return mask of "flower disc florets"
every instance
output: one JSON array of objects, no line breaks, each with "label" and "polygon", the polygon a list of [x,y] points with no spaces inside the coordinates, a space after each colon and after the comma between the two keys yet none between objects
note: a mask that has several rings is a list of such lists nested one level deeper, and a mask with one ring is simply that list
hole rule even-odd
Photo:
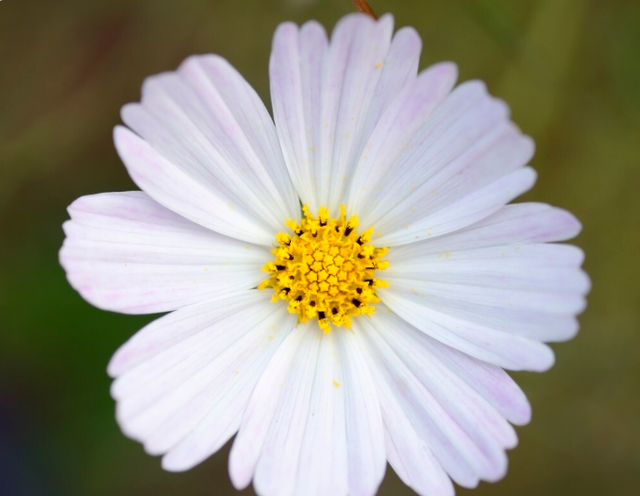
[{"label": "flower disc florets", "polygon": [[327,209],[322,206],[316,219],[305,205],[303,209],[304,215],[300,225],[291,219],[285,223],[294,234],[278,233],[276,237],[278,245],[272,252],[275,256],[275,260],[266,264],[263,269],[271,277],[260,284],[259,289],[274,288],[273,301],[287,300],[289,312],[298,314],[301,323],[318,317],[319,326],[326,332],[330,331],[332,325],[350,327],[352,317],[363,314],[368,315],[374,313],[373,303],[380,302],[375,293],[376,288],[389,286],[385,281],[373,278],[375,271],[387,269],[389,263],[380,259],[387,253],[388,248],[376,248],[367,244],[371,239],[372,227],[361,234],[357,233],[358,219],[355,215],[347,221],[344,206],[341,206],[341,215],[336,219],[330,217]]}]

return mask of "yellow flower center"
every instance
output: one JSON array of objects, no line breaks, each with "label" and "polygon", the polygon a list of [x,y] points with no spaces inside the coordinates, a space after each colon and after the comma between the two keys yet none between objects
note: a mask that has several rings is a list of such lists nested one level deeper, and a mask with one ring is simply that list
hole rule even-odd
[{"label": "yellow flower center", "polygon": [[374,278],[375,271],[387,269],[389,263],[380,259],[387,253],[388,248],[376,248],[367,244],[371,239],[372,227],[359,235],[357,231],[358,219],[355,215],[347,221],[344,206],[340,207],[341,215],[336,219],[330,218],[327,208],[321,207],[316,219],[305,205],[303,209],[304,215],[300,225],[291,219],[285,223],[294,234],[278,233],[276,237],[278,244],[272,252],[275,256],[275,260],[266,264],[263,269],[271,276],[260,284],[259,289],[274,288],[273,301],[287,300],[289,313],[298,313],[300,322],[306,322],[315,318],[324,332],[329,332],[332,325],[350,327],[352,317],[363,314],[368,315],[374,313],[373,303],[380,302],[375,293],[375,288],[389,287],[386,281]]}]

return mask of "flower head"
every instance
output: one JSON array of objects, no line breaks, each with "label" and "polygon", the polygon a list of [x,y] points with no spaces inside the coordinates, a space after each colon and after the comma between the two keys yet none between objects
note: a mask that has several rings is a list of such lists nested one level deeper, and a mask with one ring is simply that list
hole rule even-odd
[{"label": "flower head", "polygon": [[234,486],[244,489],[252,480],[259,495],[374,495],[389,462],[404,482],[423,495],[453,494],[452,480],[465,488],[504,477],[507,465],[506,450],[518,444],[513,426],[528,423],[531,409],[523,393],[503,369],[544,371],[553,365],[553,353],[545,343],[573,338],[590,282],[580,268],[584,254],[576,247],[551,243],[577,235],[581,224],[568,212],[539,203],[506,204],[533,186],[536,174],[527,165],[534,152],[533,142],[510,123],[507,105],[489,96],[481,81],[465,82],[454,89],[457,68],[451,63],[437,64],[417,74],[421,42],[415,31],[406,27],[394,34],[390,15],[375,21],[361,14],[344,17],[329,39],[320,24],[282,24],[275,33],[270,68],[274,120],[247,82],[225,60],[215,56],[190,57],[177,71],[148,78],[143,87],[141,102],[125,106],[114,134],[116,148],[140,191],[80,197],[70,207],[61,261],[73,286],[92,304],[107,310],[136,314],[171,312],[143,328],[116,353],[109,366],[120,427],[172,471],[188,470],[216,452],[235,434],[229,469]]}]

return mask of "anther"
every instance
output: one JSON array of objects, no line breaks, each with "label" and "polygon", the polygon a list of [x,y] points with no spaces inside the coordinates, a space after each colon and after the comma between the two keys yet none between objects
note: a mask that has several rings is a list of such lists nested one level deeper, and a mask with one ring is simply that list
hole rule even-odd
[{"label": "anther", "polygon": [[289,236],[285,233],[278,233],[276,236],[276,240],[283,245],[290,246],[291,244],[291,240]]},{"label": "anther", "polygon": [[285,221],[290,233],[278,233],[276,237],[277,244],[272,252],[276,259],[264,265],[263,270],[270,274],[270,279],[260,284],[259,289],[273,288],[277,299],[289,301],[289,312],[297,313],[301,322],[317,319],[320,328],[327,334],[333,326],[350,328],[352,317],[373,312],[372,304],[378,301],[374,292],[377,288],[389,286],[385,281],[374,279],[374,271],[386,269],[390,263],[380,260],[388,250],[368,246],[373,228],[358,234],[358,216],[346,218],[344,205],[340,208],[341,214],[336,218],[330,218],[328,210],[323,207],[316,218],[303,206],[304,217],[299,225],[292,219]]}]

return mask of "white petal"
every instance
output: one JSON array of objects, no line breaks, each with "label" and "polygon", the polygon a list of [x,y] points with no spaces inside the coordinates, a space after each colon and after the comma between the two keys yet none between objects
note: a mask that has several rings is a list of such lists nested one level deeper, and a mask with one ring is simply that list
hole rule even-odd
[{"label": "white petal", "polygon": [[496,212],[505,205],[530,189],[534,185],[536,178],[536,173],[528,167],[510,173],[483,187],[479,188],[471,193],[428,214],[423,212],[431,212],[422,205],[416,209],[424,214],[407,217],[390,217],[385,218],[378,234],[382,234],[375,242],[383,246],[396,246],[413,242],[433,236],[449,233],[473,224]]},{"label": "white petal", "polygon": [[168,470],[185,470],[199,463],[220,448],[236,432],[248,399],[270,358],[295,325],[296,319],[287,312],[285,306],[272,304],[267,293],[252,290],[179,310],[153,322],[137,334],[117,352],[109,366],[109,373],[117,377],[111,391],[117,402],[117,419],[125,434],[143,443],[150,454],[168,453],[162,464]]},{"label": "white petal", "polygon": [[335,494],[373,495],[383,478],[385,465],[383,430],[377,397],[364,358],[354,342],[355,337],[347,332],[322,333],[314,323],[300,327],[287,341],[272,361],[257,387],[246,410],[244,420],[231,452],[230,473],[235,486],[240,489],[246,487],[255,471],[254,481],[257,493],[264,496],[274,494],[282,495]]},{"label": "white petal", "polygon": [[[394,280],[405,281],[402,286],[407,289],[411,286],[416,288],[416,292],[422,292],[437,297],[467,300],[480,304],[531,311],[536,310],[554,313],[579,313],[582,309],[582,296],[589,290],[589,281],[579,269],[584,256],[581,249],[568,245],[531,244],[527,245],[507,245],[459,251],[449,251],[396,260],[385,275]],[[485,289],[489,290],[482,294],[477,291]]]},{"label": "white petal", "polygon": [[211,56],[190,57],[176,73],[167,73],[148,78],[143,87],[142,103],[126,105],[122,111],[123,121],[145,141],[137,140],[129,133],[116,129],[116,146],[134,181],[159,202],[194,221],[228,235],[255,242],[268,243],[272,239],[266,239],[265,230],[276,232],[287,218],[299,217],[299,208],[292,184],[288,176],[277,140],[274,126],[264,106],[248,83],[221,57]]},{"label": "white petal", "polygon": [[243,422],[233,444],[229,459],[229,473],[234,486],[240,490],[248,486],[253,478],[256,466],[260,458],[265,441],[271,429],[273,420],[281,398],[285,393],[285,388],[290,389],[290,383],[300,376],[305,367],[310,345],[314,344],[308,339],[308,333],[300,332],[300,328],[295,330],[276,352],[253,392],[244,414]]},{"label": "white petal", "polygon": [[340,387],[343,389],[347,432],[349,483],[349,495],[374,495],[383,479],[386,463],[385,456],[383,427],[379,402],[374,381],[367,363],[361,341],[352,332],[335,332],[339,350],[339,358],[342,369],[342,382]]},{"label": "white petal", "polygon": [[[575,316],[585,308],[585,296],[590,286],[589,279],[580,267],[585,255],[580,249],[572,246],[544,244],[540,242],[565,239],[578,233],[579,225],[571,215],[561,210],[538,204],[524,204],[504,207],[501,211],[479,223],[458,232],[391,250],[388,256],[390,267],[384,274],[391,287],[380,292],[381,297],[390,299],[387,303],[416,326],[428,332],[440,334],[441,326],[463,334],[470,330],[503,339],[496,331],[541,341],[559,341],[572,338],[579,328]],[[527,341],[516,340],[516,349],[526,345]],[[407,314],[401,312],[400,306],[406,306]],[[506,367],[506,362],[494,362]],[[453,346],[455,341],[444,341]],[[467,347],[466,352],[475,354]],[[538,349],[545,356],[546,351]]]},{"label": "white petal", "polygon": [[316,23],[308,23],[299,30],[292,24],[282,24],[275,33],[270,68],[270,75],[274,114],[287,165],[302,200],[314,211],[323,205],[335,212],[342,201],[355,165],[381,115],[405,84],[415,78],[421,46],[419,36],[411,29],[401,29],[391,41],[393,22],[391,16],[383,16],[377,23],[363,15],[354,14],[343,19],[337,24],[329,44],[323,29]]},{"label": "white petal", "polygon": [[[378,129],[389,129],[388,134],[394,135],[393,130],[398,127],[406,132],[393,141],[393,146],[385,146],[385,133],[381,133],[371,145],[372,150],[382,147],[382,151],[363,155],[359,170],[363,171],[353,185],[350,200],[363,225],[374,226],[382,244],[393,245],[408,243],[449,232],[471,224],[493,213],[503,205],[531,187],[536,177],[532,171],[521,171],[533,154],[534,146],[530,138],[523,136],[509,120],[508,108],[503,102],[488,96],[484,84],[474,81],[464,83],[446,96],[452,82],[450,78],[447,84],[433,90],[437,107],[422,109],[420,92],[395,102],[403,108],[387,111],[378,124]],[[365,166],[365,160],[380,162],[375,168]],[[398,114],[408,116],[399,124],[395,122]],[[371,177],[367,177],[368,170],[372,168]]]},{"label": "white petal", "polygon": [[75,201],[69,208],[71,220],[64,224],[66,238],[59,257],[71,284],[84,298],[99,308],[126,313],[153,313],[169,311],[234,291],[254,287],[264,278],[260,268],[271,258],[268,250],[261,246],[241,242],[206,229],[178,215],[157,203],[143,192],[101,194],[83,197]]},{"label": "white petal", "polygon": [[421,348],[428,350],[432,355],[436,355],[441,362],[445,364],[459,377],[475,390],[511,423],[518,425],[525,425],[531,421],[531,407],[525,395],[512,378],[501,368],[473,358],[466,354],[449,347],[411,327],[407,332],[413,335],[415,344],[414,353],[419,353]]},{"label": "white petal", "polygon": [[541,203],[519,203],[505,206],[494,214],[479,222],[444,236],[396,248],[388,255],[395,260],[426,255],[493,246],[514,245],[521,245],[527,243],[541,243],[567,240],[576,236],[581,230],[581,224],[570,212]]},{"label": "white petal", "polygon": [[427,389],[423,386],[384,342],[371,336],[372,322],[358,322],[353,324],[356,332],[362,332],[370,351],[372,364],[372,375],[376,382],[379,396],[384,407],[385,423],[397,420],[389,413],[392,408],[403,413],[410,422],[417,438],[424,442],[450,476],[459,484],[465,487],[474,487],[478,483],[477,468],[474,464],[477,452],[468,438]]},{"label": "white petal", "polygon": [[401,95],[396,98],[381,118],[368,141],[365,149],[357,165],[349,193],[347,205],[350,212],[361,212],[367,223],[373,220],[366,212],[374,205],[373,196],[379,194],[382,188],[382,181],[392,168],[396,174],[395,166],[400,157],[407,151],[406,147],[412,136],[428,122],[432,113],[452,89],[457,77],[457,67],[451,63],[441,63],[430,67],[403,88]]},{"label": "white petal", "polygon": [[391,419],[385,423],[385,436],[387,456],[389,463],[401,480],[421,496],[453,496],[455,491],[450,479],[424,442],[417,436],[409,421],[402,411],[402,407],[393,397],[385,386],[381,385],[379,389],[379,395],[386,395],[381,401],[381,406],[383,413],[383,418]]},{"label": "white petal", "polygon": [[382,289],[377,292],[384,303],[406,321],[435,339],[477,358],[510,370],[519,370],[546,371],[554,364],[554,355],[549,347],[535,340],[491,328],[471,320],[465,320],[457,316],[442,312],[424,304],[413,295],[390,289]]},{"label": "white petal", "polygon": [[274,36],[270,65],[271,93],[278,133],[286,162],[294,184],[302,200],[315,212],[318,208],[316,180],[313,162],[320,152],[317,148],[320,140],[320,125],[322,106],[322,75],[328,44],[324,28],[316,22],[308,22],[300,30],[293,24],[287,23],[279,26]]},{"label": "white petal", "polygon": [[243,205],[235,204],[230,196],[225,196],[224,192],[215,190],[211,185],[199,178],[192,177],[160,154],[147,142],[123,126],[117,126],[114,130],[114,142],[120,156],[134,182],[158,203],[195,223],[228,236],[250,242],[267,246],[272,243],[275,232],[246,210]]},{"label": "white petal", "polygon": [[[306,419],[313,414],[310,410],[314,374],[318,361],[318,357],[321,341],[318,334],[322,331],[313,329],[309,326],[300,326],[295,333],[303,336],[291,336],[290,341],[298,342],[294,350],[295,357],[289,359],[290,367],[286,374],[282,375],[280,361],[288,358],[279,354],[275,356],[273,361],[258,384],[249,404],[239,433],[234,444],[230,460],[232,479],[237,486],[239,482],[234,465],[243,464],[252,461],[256,462],[254,480],[257,493],[263,496],[295,494],[296,476],[299,469],[305,470],[299,465],[301,446],[305,435]],[[238,461],[239,454],[247,451],[246,443],[252,444],[262,451],[258,457],[251,456],[249,460]],[[278,402],[264,401],[266,391],[275,398]]]},{"label": "white petal", "polygon": [[[313,378],[312,391],[299,456],[298,476],[296,482],[294,494],[317,496],[344,494],[348,493],[348,474],[346,435],[344,428],[344,402],[341,396],[335,393],[336,379],[340,379],[340,371],[335,362],[335,345],[333,336],[320,336],[320,347],[317,357],[316,369]],[[302,332],[317,333],[315,329],[301,329]]]},{"label": "white petal", "polygon": [[[456,482],[466,487],[474,487],[479,479],[494,481],[504,477],[507,465],[504,449],[515,446],[516,438],[513,430],[501,415],[483,395],[460,377],[433,349],[429,340],[382,306],[380,313],[370,320],[359,320],[353,325],[356,332],[366,340],[373,364],[371,368],[380,392],[383,414],[390,438],[402,445],[409,446],[412,438],[414,451],[418,449],[415,438],[424,444],[424,448],[432,453]],[[395,455],[406,456],[400,472],[412,481],[431,484],[433,493],[447,493],[448,488],[431,461],[425,468],[431,474],[421,474],[417,466],[410,473],[411,462],[406,453],[398,450]],[[427,486],[417,486],[419,492],[429,495]]]},{"label": "white petal", "polygon": [[[187,470],[198,464],[220,449],[239,428],[244,410],[255,386],[276,350],[297,323],[294,316],[280,312],[277,318],[273,320],[266,341],[263,336],[257,336],[258,347],[253,354],[243,353],[241,367],[235,364],[235,377],[239,379],[232,384],[216,384],[215,394],[221,399],[206,415],[190,434],[168,452],[163,459],[162,464],[165,469],[175,471]],[[183,419],[175,423],[183,429]],[[166,446],[166,439],[162,441]]]},{"label": "white petal", "polygon": [[485,445],[489,457],[494,456],[500,462],[503,457],[497,452],[507,448],[514,448],[517,443],[517,438],[513,429],[501,414],[480,394],[466,383],[440,356],[441,349],[446,347],[431,339],[382,306],[374,327],[378,330],[378,338],[384,339],[389,346],[402,360],[425,387],[434,394],[445,408],[479,445]]}]

